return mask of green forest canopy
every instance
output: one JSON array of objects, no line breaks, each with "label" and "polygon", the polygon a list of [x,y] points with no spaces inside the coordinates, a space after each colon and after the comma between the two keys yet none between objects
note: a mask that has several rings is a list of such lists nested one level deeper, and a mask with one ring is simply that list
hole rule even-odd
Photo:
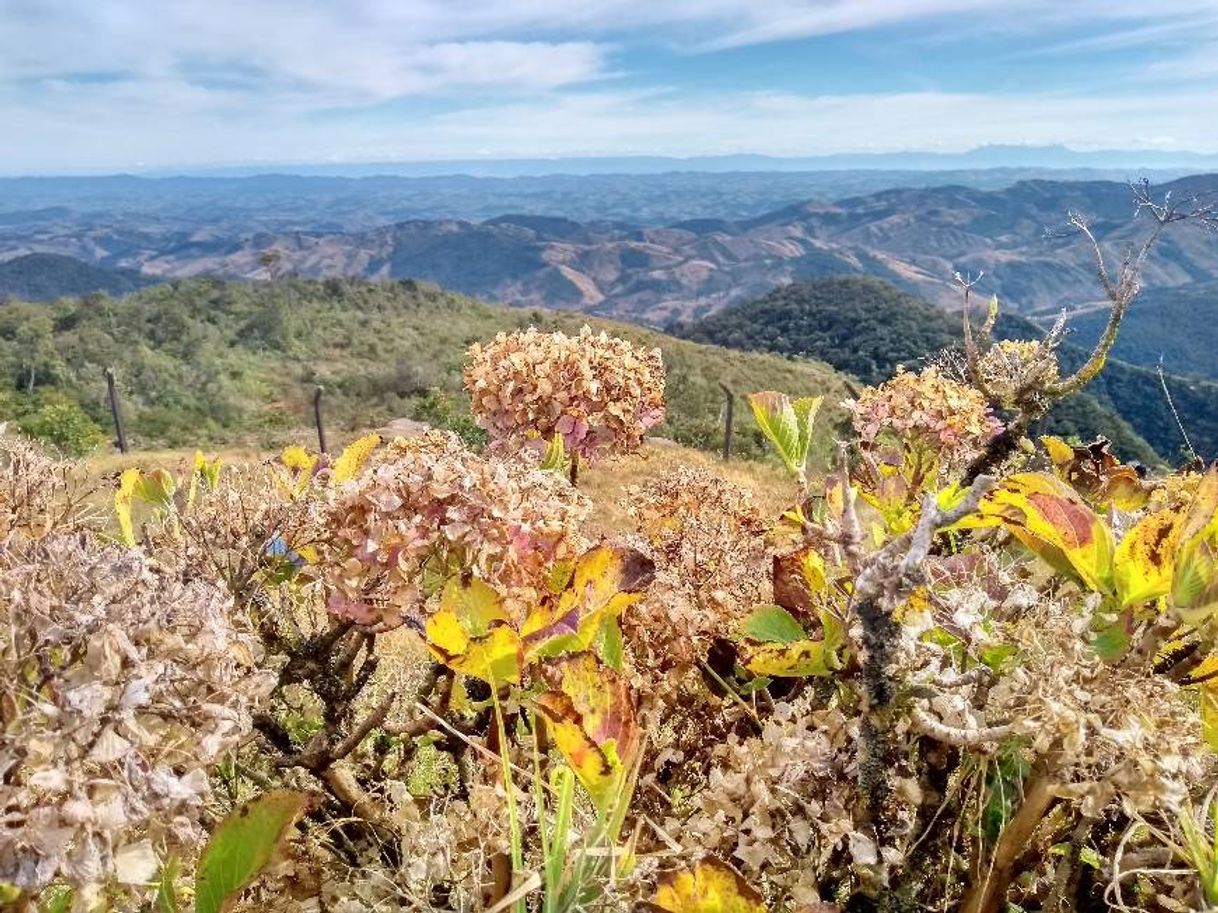
[{"label": "green forest canopy", "polygon": [[[460,384],[465,348],[498,332],[534,325],[574,332],[585,322],[662,349],[668,370],[669,418],[655,433],[695,446],[715,449],[722,443],[722,381],[741,394],[766,387],[801,394],[827,394],[826,403],[838,403],[847,395],[843,377],[823,364],[707,347],[649,330],[571,314],[488,305],[416,281],[384,282],[339,279],[241,283],[196,279],[151,287],[119,299],[97,294],[42,304],[11,302],[0,306],[0,417],[16,418],[23,428],[74,452],[87,449],[110,434],[103,371],[112,366],[118,376],[129,438],[139,447],[246,444],[273,446],[300,439],[311,423],[311,398],[316,384],[324,384],[327,421],[337,430],[371,429],[395,417],[417,418],[476,437]],[[738,422],[737,451],[753,456],[762,453],[761,439],[749,423]],[[826,421],[822,453],[833,434]]]},{"label": "green forest canopy", "polygon": [[[729,307],[694,323],[674,327],[674,332],[693,340],[735,348],[817,358],[868,383],[879,383],[902,365],[916,370],[936,353],[959,345],[961,331],[958,315],[950,314],[880,279],[850,276],[819,279],[786,285],[754,301]],[[1125,457],[1152,461],[1156,455],[1174,461],[1181,457],[1184,442],[1155,371],[1112,360],[1086,393],[1057,404],[1044,430],[1088,439],[1101,433],[1110,438]],[[1166,381],[1194,446],[1203,454],[1218,454],[1218,385],[1169,376]],[[1006,338],[1034,338],[1044,334],[1039,327],[1020,317],[1003,315],[998,322],[998,334]],[[1064,368],[1081,365],[1086,353],[1078,345],[1066,344],[1060,353]]]}]

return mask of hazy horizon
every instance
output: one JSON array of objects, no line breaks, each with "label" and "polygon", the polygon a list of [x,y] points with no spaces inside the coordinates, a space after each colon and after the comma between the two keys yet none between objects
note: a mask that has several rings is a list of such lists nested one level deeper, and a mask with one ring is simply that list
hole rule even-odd
[{"label": "hazy horizon", "polygon": [[829,153],[798,156],[778,156],[749,152],[709,155],[665,156],[644,154],[588,156],[571,155],[379,160],[252,160],[220,164],[197,163],[118,170],[91,168],[57,171],[0,171],[0,179],[141,177],[146,178],[219,178],[287,176],[300,177],[449,177],[500,178],[560,176],[644,176],[671,173],[824,172],[869,171],[892,174],[979,171],[1036,171],[1104,174],[1126,168],[1132,177],[1145,173],[1186,174],[1218,169],[1218,154],[1191,150],[1129,149],[1110,148],[1078,149],[1063,145],[982,145],[956,152],[916,149],[869,153]]}]

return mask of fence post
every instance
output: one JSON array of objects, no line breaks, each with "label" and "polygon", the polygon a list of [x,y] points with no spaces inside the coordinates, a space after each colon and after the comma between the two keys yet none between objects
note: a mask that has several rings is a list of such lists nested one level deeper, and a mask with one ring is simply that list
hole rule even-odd
[{"label": "fence post", "polygon": [[734,402],[735,396],[732,390],[724,383],[719,384],[725,395],[725,424],[722,454],[725,461],[730,460],[732,452],[733,426],[734,420]]},{"label": "fence post", "polygon": [[323,422],[322,409],[322,399],[324,392],[324,386],[318,385],[315,390],[313,401],[315,422],[318,440],[319,450],[322,454],[328,452]]},{"label": "fence post", "polygon": [[106,368],[105,375],[107,383],[109,403],[116,434],[116,443],[121,454],[127,454],[128,448],[123,425],[115,374],[112,368]]}]

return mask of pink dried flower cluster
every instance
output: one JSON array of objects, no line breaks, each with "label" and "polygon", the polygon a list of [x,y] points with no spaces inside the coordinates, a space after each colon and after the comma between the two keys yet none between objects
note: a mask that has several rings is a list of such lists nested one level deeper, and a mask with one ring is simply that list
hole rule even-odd
[{"label": "pink dried flower cluster", "polygon": [[526,464],[484,457],[467,450],[453,433],[432,431],[417,439],[397,439],[379,452],[359,477],[339,488],[330,507],[329,525],[333,536],[326,577],[332,589],[328,605],[333,615],[367,626],[394,626],[422,607],[428,570],[472,570],[511,598],[524,598],[541,587],[551,563],[575,557],[580,547],[578,529],[589,509],[588,502],[560,476]]},{"label": "pink dried flower cluster", "polygon": [[663,421],[664,413],[664,372],[660,350],[643,348],[584,326],[577,336],[541,333],[534,328],[509,334],[501,333],[490,343],[471,346],[464,372],[464,383],[470,394],[472,410],[479,424],[489,432],[493,446],[512,447],[548,442],[556,433],[562,436],[567,451],[587,459],[637,451],[647,430]]},{"label": "pink dried flower cluster", "polygon": [[38,541],[21,540],[0,548],[0,626],[7,634],[0,647],[0,804],[0,881],[34,892],[57,880],[76,889],[78,909],[91,909],[101,888],[136,890],[154,879],[162,860],[201,841],[200,817],[209,792],[209,771],[250,735],[253,715],[274,686],[275,674],[259,668],[263,650],[257,636],[236,622],[231,599],[215,585],[198,580],[188,583],[158,568],[138,552],[94,544],[86,535],[50,535]]},{"label": "pink dried flower cluster", "polygon": [[980,451],[989,440],[1001,431],[1003,425],[992,413],[984,396],[975,388],[946,376],[935,366],[929,366],[917,374],[904,370],[877,387],[866,387],[849,406],[853,414],[853,425],[863,445],[872,445],[886,433],[908,442],[917,442],[953,459],[963,461]]}]

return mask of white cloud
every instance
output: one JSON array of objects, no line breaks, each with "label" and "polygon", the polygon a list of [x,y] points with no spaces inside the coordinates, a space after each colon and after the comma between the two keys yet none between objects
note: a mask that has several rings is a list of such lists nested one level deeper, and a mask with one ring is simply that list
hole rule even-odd
[{"label": "white cloud", "polygon": [[[1124,148],[1168,136],[1178,146],[1218,150],[1218,127],[1200,113],[1213,109],[1218,76],[1209,42],[1218,42],[1216,0],[1109,0],[617,0],[0,0],[0,120],[8,137],[0,147],[0,170],[102,169],[247,160],[451,158],[478,155],[761,152],[795,154],[874,148],[963,148],[991,142],[1054,142]],[[621,51],[658,48],[696,54],[737,46],[919,22],[932,37],[996,32],[1049,37],[1084,24],[1092,35],[1046,46],[1045,53],[1069,54],[1174,42],[1175,52],[1128,78],[1128,94],[986,96],[930,91],[918,94],[828,95],[729,92],[706,98],[687,93],[611,91]],[[387,113],[385,103],[401,99],[421,101],[407,121]]]},{"label": "white cloud", "polygon": [[[138,121],[103,118],[82,122],[44,111],[24,112],[13,123],[13,135],[31,137],[30,147],[51,151],[24,159],[17,148],[1,152],[0,170],[45,172],[77,169],[84,149],[90,170],[114,170],[190,163],[395,160],[624,154],[698,155],[754,152],[783,155],[914,149],[957,151],[988,143],[1066,144],[1082,148],[1169,148],[1218,151],[1218,122],[1196,115],[1214,100],[1201,90],[1096,99],[1064,95],[1002,96],[935,92],[875,95],[802,96],[784,93],[734,93],[701,102],[655,92],[587,92],[471,108],[412,121],[368,124],[353,132],[283,112],[261,110],[238,122],[208,122],[186,113],[138,114]],[[183,87],[183,107],[188,107],[190,89]]]}]

